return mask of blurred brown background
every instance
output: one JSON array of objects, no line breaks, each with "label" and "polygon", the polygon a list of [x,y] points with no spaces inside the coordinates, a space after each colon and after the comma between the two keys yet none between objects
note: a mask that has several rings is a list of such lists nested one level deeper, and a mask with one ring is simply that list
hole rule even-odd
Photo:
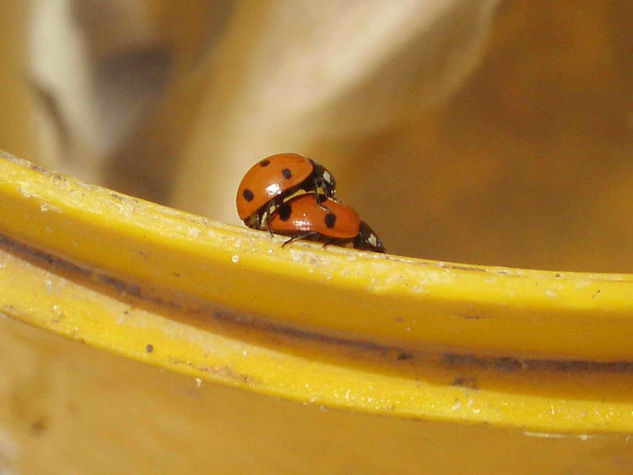
[{"label": "blurred brown background", "polygon": [[330,2],[326,6],[312,2],[231,2],[204,0],[190,2],[93,0],[10,2],[0,5],[5,25],[0,34],[5,53],[0,58],[0,148],[92,182],[235,224],[234,194],[242,174],[253,162],[271,153],[297,150],[325,164],[337,177],[340,198],[355,207],[376,230],[392,253],[442,260],[564,270],[633,272],[633,221],[630,216],[633,181],[633,3],[626,1],[595,2],[510,0],[468,1]]}]

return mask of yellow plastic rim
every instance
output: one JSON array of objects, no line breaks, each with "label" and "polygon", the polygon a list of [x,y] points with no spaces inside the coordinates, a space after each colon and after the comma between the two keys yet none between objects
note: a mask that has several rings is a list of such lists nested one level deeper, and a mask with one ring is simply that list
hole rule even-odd
[{"label": "yellow plastic rim", "polygon": [[527,430],[587,432],[630,431],[633,427],[632,380],[633,364],[633,275],[564,273],[454,264],[361,252],[300,241],[281,249],[281,239],[271,239],[267,233],[226,225],[137,199],[45,170],[0,152],[0,313],[132,358],[197,377],[300,401],[406,417],[487,423],[523,427]]}]

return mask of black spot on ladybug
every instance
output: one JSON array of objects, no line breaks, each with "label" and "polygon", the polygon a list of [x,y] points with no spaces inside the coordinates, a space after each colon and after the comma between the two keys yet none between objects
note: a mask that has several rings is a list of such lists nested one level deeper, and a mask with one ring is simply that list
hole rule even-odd
[{"label": "black spot on ladybug", "polygon": [[328,213],[325,217],[325,219],[324,220],[327,227],[328,228],[333,228],[336,222],[336,215],[333,213]]},{"label": "black spot on ladybug", "polygon": [[260,162],[260,166],[265,167],[269,165],[270,164],[270,160],[266,159],[265,159]]},{"label": "black spot on ladybug", "polygon": [[243,192],[243,195],[245,199],[249,202],[253,200],[254,196],[253,192],[249,189],[245,189]]},{"label": "black spot on ladybug", "polygon": [[286,179],[290,179],[292,175],[291,170],[287,168],[285,168],[282,170],[282,174]]},{"label": "black spot on ladybug", "polygon": [[290,218],[292,210],[290,204],[286,203],[279,208],[279,214],[280,218],[282,221],[286,221]]}]

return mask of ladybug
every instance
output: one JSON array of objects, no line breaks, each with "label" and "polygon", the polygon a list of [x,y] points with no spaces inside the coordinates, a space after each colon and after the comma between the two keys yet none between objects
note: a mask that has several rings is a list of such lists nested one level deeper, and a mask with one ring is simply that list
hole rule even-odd
[{"label": "ladybug", "polygon": [[269,229],[268,222],[272,212],[283,202],[284,198],[289,196],[300,190],[311,192],[314,200],[319,204],[320,189],[325,197],[335,197],[335,179],[327,169],[314,160],[295,153],[280,153],[265,158],[250,168],[243,178],[238,188],[236,203],[239,216],[248,227],[259,229],[263,229],[264,225]]},{"label": "ladybug", "polygon": [[374,232],[365,222],[361,221],[356,211],[343,203],[320,195],[316,197],[311,193],[305,193],[289,199],[282,203],[271,215],[268,223],[270,228],[274,233],[291,236],[283,245],[283,246],[297,239],[310,239],[322,242],[326,245],[331,244],[341,245],[351,242],[356,249],[373,251],[381,253],[385,252],[383,244]]}]

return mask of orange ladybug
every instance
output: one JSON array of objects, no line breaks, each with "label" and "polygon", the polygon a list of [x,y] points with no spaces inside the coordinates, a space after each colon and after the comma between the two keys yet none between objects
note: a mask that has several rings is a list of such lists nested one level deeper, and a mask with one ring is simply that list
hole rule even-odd
[{"label": "orange ladybug", "polygon": [[322,242],[326,245],[331,244],[341,245],[351,242],[356,249],[373,251],[381,253],[385,252],[383,244],[374,232],[365,222],[361,221],[356,211],[352,208],[338,201],[320,195],[316,198],[313,193],[306,193],[291,198],[282,203],[271,215],[268,222],[269,227],[274,233],[291,236],[283,245],[283,246],[297,239],[310,239]]},{"label": "orange ladybug", "polygon": [[285,198],[300,190],[311,192],[310,196],[318,203],[319,189],[324,197],[333,197],[335,193],[335,180],[330,172],[316,161],[295,153],[282,153],[270,156],[260,161],[248,170],[239,185],[236,200],[236,204],[239,216],[247,226],[258,229],[266,228],[270,230],[268,222],[273,210],[280,206]]}]

